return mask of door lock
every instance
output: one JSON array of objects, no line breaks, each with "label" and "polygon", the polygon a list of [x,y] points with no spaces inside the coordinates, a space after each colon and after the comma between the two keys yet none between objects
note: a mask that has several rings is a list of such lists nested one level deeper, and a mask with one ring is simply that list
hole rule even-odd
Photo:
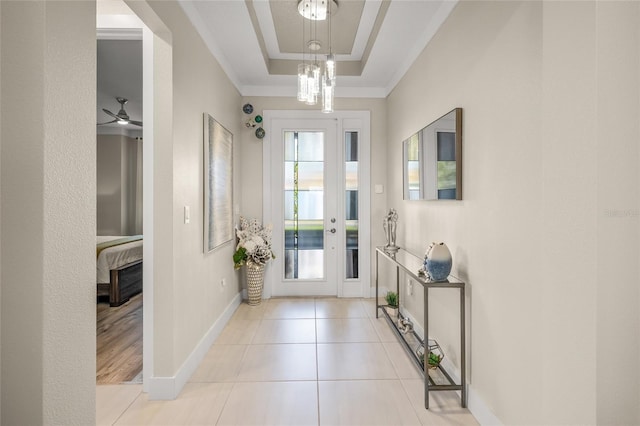
[{"label": "door lock", "polygon": [[325,230],[325,232],[335,234],[336,232],[336,228],[333,228]]}]

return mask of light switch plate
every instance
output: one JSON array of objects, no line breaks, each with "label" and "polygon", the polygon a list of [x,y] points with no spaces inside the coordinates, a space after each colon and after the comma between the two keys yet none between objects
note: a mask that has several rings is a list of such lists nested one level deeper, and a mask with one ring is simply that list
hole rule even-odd
[{"label": "light switch plate", "polygon": [[375,184],[374,189],[376,194],[382,194],[384,192],[384,188],[382,184]]}]

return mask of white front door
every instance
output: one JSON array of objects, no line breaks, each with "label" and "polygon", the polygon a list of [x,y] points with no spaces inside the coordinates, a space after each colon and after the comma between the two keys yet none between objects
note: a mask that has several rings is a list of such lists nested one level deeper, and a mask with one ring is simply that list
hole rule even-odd
[{"label": "white front door", "polygon": [[[302,117],[277,117],[265,112],[265,123],[269,137],[265,145],[268,161],[265,157],[265,220],[273,224],[273,248],[276,258],[267,269],[267,282],[272,296],[308,296],[313,295],[362,296],[366,287],[359,267],[367,257],[363,249],[369,245],[367,228],[362,228],[363,223],[368,224],[368,196],[364,203],[359,194],[368,191],[368,173],[364,176],[361,154],[364,134],[362,121],[333,117],[322,114],[300,113]],[[367,190],[362,192],[364,181],[367,186]],[[366,217],[363,221],[363,209]]]}]

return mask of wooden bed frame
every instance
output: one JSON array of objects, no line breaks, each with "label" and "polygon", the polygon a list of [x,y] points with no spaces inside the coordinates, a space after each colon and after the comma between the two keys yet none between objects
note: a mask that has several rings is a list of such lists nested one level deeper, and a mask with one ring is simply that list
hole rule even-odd
[{"label": "wooden bed frame", "polygon": [[122,266],[116,269],[110,270],[110,283],[97,283],[97,296],[108,296],[110,305],[113,307],[122,305],[130,299],[130,297],[142,291],[142,260],[138,260]]}]

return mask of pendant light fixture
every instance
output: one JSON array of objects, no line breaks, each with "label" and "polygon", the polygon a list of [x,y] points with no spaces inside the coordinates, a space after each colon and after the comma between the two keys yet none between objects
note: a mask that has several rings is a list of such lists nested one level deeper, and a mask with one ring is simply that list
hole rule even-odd
[{"label": "pendant light fixture", "polygon": [[[339,7],[336,0],[300,0],[298,4],[298,11],[302,18],[302,63],[298,65],[298,86],[297,99],[309,105],[317,105],[319,95],[322,100],[322,112],[333,112],[333,105],[336,74],[336,62],[332,50],[331,15]],[[329,49],[324,61],[318,62],[318,56],[317,51],[321,49],[321,44],[317,39],[317,21],[328,19],[328,41]],[[309,20],[309,37],[307,42],[305,26]],[[309,51],[309,60],[305,59],[307,50]]]}]

